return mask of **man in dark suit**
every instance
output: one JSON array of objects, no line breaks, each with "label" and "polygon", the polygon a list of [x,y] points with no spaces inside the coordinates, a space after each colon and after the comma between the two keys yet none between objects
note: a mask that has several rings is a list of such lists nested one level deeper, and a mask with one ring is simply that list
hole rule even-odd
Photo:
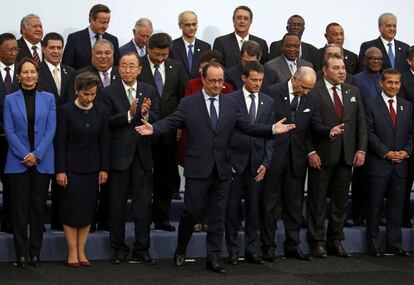
[{"label": "man in dark suit", "polygon": [[[410,46],[407,51],[407,61],[411,69],[401,74],[401,87],[398,96],[403,98],[414,104],[414,46]],[[411,194],[414,177],[414,160],[411,156],[408,160],[409,167],[407,179],[407,185],[405,193],[404,206],[402,227],[412,228],[412,222],[412,218],[413,214],[411,210]]]},{"label": "man in dark suit", "polygon": [[[367,49],[364,57],[365,63],[365,69],[354,76],[355,84],[359,89],[361,98],[365,108],[371,99],[381,94],[381,90],[380,81],[382,65],[382,53],[377,47],[372,47]],[[353,225],[358,226],[364,226],[366,220],[368,196],[365,171],[366,165],[361,166],[353,169],[352,178],[352,215]],[[348,227],[352,225],[352,223],[348,223]]]},{"label": "man in dark suit", "polygon": [[41,41],[43,37],[43,30],[41,21],[39,16],[33,14],[29,14],[22,18],[20,25],[20,32],[22,36],[17,42],[19,49],[18,55],[16,61],[18,64],[24,57],[28,57],[34,59],[38,64],[42,61],[43,57],[41,50]]},{"label": "man in dark suit", "polygon": [[217,50],[224,55],[224,67],[227,69],[241,63],[240,51],[243,44],[246,41],[252,40],[256,42],[261,46],[262,50],[262,55],[260,63],[263,64],[267,61],[268,51],[268,46],[265,40],[262,39],[253,35],[249,34],[249,30],[252,23],[253,17],[252,11],[249,7],[245,6],[238,6],[234,11],[233,16],[233,20],[234,32],[220,37],[216,38],[213,45],[213,49]]},{"label": "man in dark suit", "polygon": [[[40,65],[38,84],[41,86],[42,90],[54,94],[55,100],[57,107],[57,112],[59,112],[59,106],[69,101],[74,101],[74,81],[76,72],[72,67],[62,64],[61,60],[63,52],[64,41],[62,36],[57,33],[47,33],[42,42],[42,50],[44,55],[44,59]],[[52,195],[51,199],[52,203],[51,208],[51,228],[57,230],[63,230],[62,226],[58,219],[59,200],[57,196],[58,186],[55,179],[52,179],[51,193]]]},{"label": "man in dark suit", "polygon": [[264,87],[274,84],[278,82],[283,82],[289,80],[299,67],[304,66],[313,67],[312,63],[300,58],[299,56],[300,44],[300,40],[297,34],[292,33],[288,33],[283,36],[281,49],[282,53],[281,55],[269,61],[264,65],[265,73],[265,78]]},{"label": "man in dark suit", "polygon": [[[356,74],[359,68],[358,57],[356,54],[344,48],[343,49],[344,39],[344,31],[340,24],[334,22],[327,24],[325,35],[324,35],[327,41],[327,44],[331,44],[333,43],[338,45],[342,47],[344,57],[344,61],[346,68],[347,73]],[[318,49],[318,64],[314,69],[318,70],[322,69],[323,62],[323,58],[325,53],[325,47]]]},{"label": "man in dark suit", "polygon": [[200,76],[199,68],[200,64],[199,60],[201,55],[205,52],[211,49],[211,45],[208,43],[197,38],[196,37],[197,30],[198,24],[197,15],[192,11],[185,11],[180,13],[178,19],[178,25],[182,32],[182,36],[178,38],[173,41],[171,50],[170,57],[182,63],[185,68],[187,75],[188,79],[199,78]]},{"label": "man in dark suit", "polygon": [[131,41],[124,45],[120,47],[120,54],[130,51],[135,52],[141,57],[145,56],[147,53],[147,49],[148,41],[153,32],[153,28],[151,20],[147,18],[140,18],[135,24],[135,28],[133,29],[133,33],[134,37]]},{"label": "man in dark suit", "polygon": [[360,70],[363,70],[364,66],[363,67],[365,51],[370,47],[374,46],[380,49],[382,53],[383,59],[383,69],[390,68],[395,68],[402,73],[410,69],[406,61],[406,53],[409,46],[405,43],[397,40],[395,38],[397,31],[397,17],[391,13],[384,13],[380,15],[378,21],[378,25],[380,33],[380,37],[378,38],[361,44],[359,55],[360,66]]},{"label": "man in dark suit", "polygon": [[[311,63],[315,66],[316,64],[317,48],[310,44],[305,42],[301,41],[302,36],[305,29],[305,21],[303,17],[299,15],[293,15],[288,19],[286,29],[288,33],[293,33],[298,35],[300,40],[299,58],[301,58]],[[270,46],[270,50],[268,60],[274,59],[282,54],[281,47],[282,49],[282,40],[272,42]]]},{"label": "man in dark suit", "polygon": [[3,203],[1,225],[0,230],[12,234],[11,207],[9,185],[9,176],[4,174],[4,170],[8,148],[8,144],[5,135],[3,125],[3,109],[5,96],[19,89],[19,81],[16,76],[16,59],[19,51],[18,44],[14,35],[10,33],[4,33],[0,35],[0,180],[2,184]]},{"label": "man in dark suit", "polygon": [[[226,210],[225,231],[226,242],[228,254],[228,262],[234,265],[238,265],[238,257],[239,247],[237,239],[240,222],[240,205],[244,189],[245,197],[245,260],[252,263],[263,264],[260,253],[259,236],[260,204],[261,200],[262,182],[269,166],[272,153],[272,140],[261,138],[252,137],[238,130],[234,130],[230,143],[230,161],[233,171],[233,179],[230,184],[230,188]],[[242,88],[228,95],[237,102],[244,117],[252,123],[263,124],[270,124],[274,122],[273,109],[273,99],[260,91],[264,75],[263,66],[257,61],[249,61],[244,63],[241,77],[244,83]]]},{"label": "man in dark suit", "polygon": [[[351,178],[352,167],[364,165],[367,142],[367,134],[364,107],[357,88],[345,82],[346,71],[342,56],[334,56],[325,58],[323,67],[324,79],[317,82],[312,92],[318,99],[322,122],[329,127],[344,123],[344,132],[338,139],[332,140],[322,137],[312,132],[312,137],[308,141],[308,159],[310,167],[308,171],[308,206],[309,211],[308,232],[308,240],[310,244],[312,254],[317,257],[325,258],[327,255],[326,246],[328,253],[342,257],[351,257],[343,247],[341,242],[344,238],[343,227],[347,216],[348,194]],[[325,248],[325,232],[326,200],[329,194],[331,201],[331,210],[328,216],[328,230],[326,234],[327,243]]]},{"label": "man in dark suit", "polygon": [[[78,74],[88,71],[94,73],[101,81],[101,83],[97,90],[95,102],[100,103],[104,103],[103,93],[103,89],[113,83],[120,80],[120,78],[117,67],[114,64],[114,48],[112,44],[109,40],[102,39],[95,42],[92,51],[91,63],[92,64],[78,70],[77,73]],[[108,231],[109,229],[108,223],[109,217],[109,183],[100,184],[99,201],[96,215],[97,229],[102,230]],[[90,232],[94,232],[96,228],[96,224],[94,222],[91,226]]]},{"label": "man in dark suit", "polygon": [[[170,51],[172,41],[170,36],[165,33],[158,33],[151,36],[148,46],[148,56],[142,58],[142,71],[138,78],[139,81],[152,85],[156,88],[159,101],[159,109],[160,119],[170,114],[175,110],[178,103],[183,96],[185,85],[187,82],[186,73],[182,64],[175,60],[168,58]],[[169,214],[172,194],[179,191],[180,181],[175,155],[176,145],[176,131],[174,130],[158,138],[153,144],[154,173],[153,206],[153,221],[156,229],[168,231],[175,231],[175,227],[170,224]]]},{"label": "man in dark suit", "polygon": [[131,193],[135,228],[135,241],[130,262],[142,262],[151,263],[155,262],[149,254],[150,240],[152,181],[152,169],[151,138],[139,136],[134,130],[135,126],[141,125],[141,118],[153,123],[158,117],[157,97],[155,88],[145,83],[137,81],[137,77],[140,73],[142,68],[141,62],[136,52],[126,52],[120,57],[119,71],[121,79],[104,89],[103,93],[109,116],[109,124],[111,132],[110,141],[111,148],[110,155],[111,178],[110,183],[110,231],[111,247],[116,251],[112,263],[119,264],[125,261],[131,251],[125,242],[125,210],[129,194]]},{"label": "man in dark suit", "polygon": [[78,31],[69,35],[67,39],[67,43],[64,52],[62,62],[72,67],[77,70],[91,64],[92,48],[97,40],[105,39],[111,42],[113,46],[114,54],[113,53],[115,65],[118,63],[119,55],[119,48],[118,39],[114,36],[106,32],[108,28],[111,16],[111,12],[109,8],[102,4],[96,4],[91,9],[89,13],[89,27],[83,30]]},{"label": "man in dark suit", "polygon": [[286,258],[293,258],[301,260],[310,260],[310,258],[304,255],[299,246],[300,242],[300,227],[301,229],[304,184],[306,173],[306,138],[310,129],[327,138],[332,134],[331,138],[341,133],[343,125],[338,125],[331,130],[322,124],[317,99],[314,94],[308,94],[314,86],[316,81],[316,75],[312,68],[303,66],[299,68],[289,80],[269,86],[264,91],[274,99],[274,111],[276,120],[286,117],[290,123],[295,123],[296,127],[290,134],[282,135],[275,137],[273,147],[273,153],[270,165],[265,178],[265,183],[262,193],[263,217],[261,232],[262,251],[264,261],[276,262],[275,251],[276,247],[275,240],[275,217],[279,216],[282,208],[282,216],[285,228],[285,235],[284,250]]},{"label": "man in dark suit", "polygon": [[223,88],[224,78],[224,70],[220,64],[212,62],[204,66],[202,73],[203,87],[202,92],[184,98],[180,103],[175,112],[152,126],[147,123],[135,129],[142,135],[150,135],[154,133],[154,137],[178,128],[186,128],[189,140],[186,155],[184,174],[186,180],[185,205],[181,216],[178,233],[178,242],[174,257],[175,266],[182,266],[185,262],[186,249],[192,235],[194,224],[201,218],[203,213],[207,213],[208,226],[207,237],[207,261],[206,266],[208,270],[218,273],[226,273],[225,269],[219,264],[218,260],[222,245],[224,227],[225,207],[227,200],[231,175],[231,166],[228,154],[231,136],[235,127],[250,135],[267,137],[271,138],[273,134],[281,134],[289,131],[295,126],[290,124],[284,125],[282,120],[272,126],[252,124],[244,118],[237,103],[231,98],[220,94]]},{"label": "man in dark suit", "polygon": [[366,165],[366,172],[369,197],[366,234],[369,253],[373,256],[377,257],[381,256],[381,243],[379,227],[381,210],[384,198],[387,197],[386,253],[406,256],[410,254],[402,249],[402,239],[401,226],[405,191],[408,173],[408,159],[412,152],[413,146],[412,107],[410,102],[396,96],[400,87],[400,72],[395,69],[386,69],[382,74],[380,83],[382,90],[381,95],[374,98],[367,104],[366,109],[368,132],[368,151]]}]

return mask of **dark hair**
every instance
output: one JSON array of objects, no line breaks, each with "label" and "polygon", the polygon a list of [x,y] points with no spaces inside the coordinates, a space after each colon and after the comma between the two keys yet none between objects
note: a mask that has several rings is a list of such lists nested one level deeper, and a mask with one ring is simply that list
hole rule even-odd
[{"label": "dark hair", "polygon": [[149,39],[148,43],[148,47],[149,49],[156,48],[162,49],[167,48],[171,49],[172,41],[172,39],[170,35],[166,33],[155,33],[157,34],[153,34]]},{"label": "dark hair", "polygon": [[294,36],[298,38],[300,42],[300,38],[297,34],[288,32],[289,33],[284,34],[283,38],[282,39],[281,44],[283,45],[286,38],[286,37],[290,36]]},{"label": "dark hair", "polygon": [[16,37],[11,33],[4,33],[0,34],[0,46],[2,46],[3,45],[5,41],[10,40],[16,40]]},{"label": "dark hair", "polygon": [[246,76],[247,77],[249,76],[251,71],[255,71],[258,73],[264,73],[264,69],[262,65],[259,63],[255,61],[248,61],[247,63],[246,61],[242,68],[242,75]]},{"label": "dark hair", "polygon": [[36,70],[39,74],[39,66],[34,59],[28,57],[24,57],[19,63],[17,66],[17,74],[20,74],[21,73],[22,65],[26,63],[32,63],[35,67]]},{"label": "dark hair", "polygon": [[205,78],[207,77],[207,72],[210,67],[221,68],[223,70],[223,74],[225,69],[224,68],[220,63],[216,62],[210,62],[208,63],[203,67],[202,72],[202,77]]},{"label": "dark hair", "polygon": [[299,15],[295,14],[295,15],[290,16],[287,21],[287,23],[288,25],[290,21],[294,18],[300,18],[303,22],[304,26],[305,25],[305,21],[303,17]]},{"label": "dark hair", "polygon": [[329,23],[326,27],[326,28],[325,32],[328,33],[328,31],[330,28],[331,27],[337,26],[341,27],[341,25],[335,22],[333,22]]},{"label": "dark hair", "polygon": [[244,52],[251,56],[256,56],[259,61],[262,55],[261,45],[256,42],[251,40],[248,41],[244,42],[241,48],[241,56],[243,56]]},{"label": "dark hair", "polygon": [[244,10],[248,12],[249,12],[251,20],[253,19],[253,13],[251,9],[247,6],[243,5],[236,7],[233,13],[233,18],[232,18],[234,22],[236,12],[239,10]]},{"label": "dark hair", "polygon": [[335,54],[333,55],[325,55],[323,61],[323,66],[328,67],[329,65],[329,60],[332,59],[338,59],[343,60],[343,57]]},{"label": "dark hair", "polygon": [[100,79],[93,73],[88,71],[86,72],[81,73],[75,77],[75,90],[78,91],[93,88],[91,87],[99,86],[100,84]]},{"label": "dark hair", "polygon": [[381,75],[381,81],[384,81],[386,79],[386,75],[397,75],[401,76],[400,70],[399,72],[397,69],[392,68],[388,68],[384,70]]},{"label": "dark hair", "polygon": [[224,65],[224,61],[223,56],[219,51],[215,50],[208,50],[201,54],[199,61],[201,63],[212,62],[216,62],[222,64],[220,65]]},{"label": "dark hair", "polygon": [[142,65],[141,60],[138,54],[136,53],[138,52],[131,51],[127,51],[123,53],[122,53],[119,59],[119,63],[123,57],[128,56],[135,56],[138,61],[139,66],[141,66]]},{"label": "dark hair", "polygon": [[99,13],[103,12],[106,13],[111,13],[111,11],[108,6],[101,4],[96,4],[90,9],[89,16],[89,22],[96,19],[98,14]]},{"label": "dark hair", "polygon": [[414,57],[414,46],[410,46],[407,50],[406,55],[407,55],[407,59],[413,59]]},{"label": "dark hair", "polygon": [[64,43],[64,39],[59,33],[51,32],[45,35],[41,43],[43,48],[48,46],[48,41],[51,40],[57,40],[61,41],[63,47]]}]

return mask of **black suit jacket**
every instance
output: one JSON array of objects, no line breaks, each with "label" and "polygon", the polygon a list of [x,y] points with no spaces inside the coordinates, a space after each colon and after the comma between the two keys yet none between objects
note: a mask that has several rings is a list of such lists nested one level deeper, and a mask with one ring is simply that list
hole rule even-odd
[{"label": "black suit jacket", "polygon": [[208,43],[198,39],[195,39],[193,50],[193,63],[190,71],[187,59],[187,50],[184,41],[181,36],[173,41],[172,48],[170,52],[170,58],[174,59],[182,63],[185,68],[185,70],[189,79],[198,78],[200,77],[199,66],[200,64],[199,60],[201,55],[205,52],[211,49],[211,45]]},{"label": "black suit jacket", "polygon": [[232,85],[234,90],[238,90],[242,88],[244,84],[244,83],[241,77],[243,72],[243,68],[241,64],[239,64],[230,68],[225,71],[225,81],[231,84]]},{"label": "black suit jacket", "polygon": [[[17,40],[19,51],[18,55],[15,62],[17,63],[15,64],[19,64],[21,60],[25,57],[29,57],[29,58],[33,59],[32,53],[24,40],[22,36],[21,38]],[[42,52],[41,50],[37,50],[37,51],[40,56]],[[43,55],[42,58],[43,60]]]},{"label": "black suit jacket", "polygon": [[[239,64],[241,64],[241,55],[239,45],[236,37],[234,31],[232,33],[216,38],[213,45],[213,48],[223,54],[224,60],[224,67],[227,69]],[[267,61],[268,53],[268,46],[265,40],[250,34],[249,36],[249,40],[255,41],[261,46],[262,50],[262,56],[259,62],[263,64]]]},{"label": "black suit jacket", "polygon": [[[308,43],[302,41],[301,44],[301,53],[302,51],[300,58],[301,58],[309,62],[314,66],[317,64],[317,59],[318,49],[312,45]],[[282,40],[278,40],[280,41],[275,41],[271,43],[270,48],[268,59],[269,60],[273,59],[281,55],[282,55],[281,48],[282,44]]]},{"label": "black suit jacket", "polygon": [[[299,105],[295,114],[295,120],[296,128],[289,133],[276,136],[274,140],[273,153],[271,164],[271,171],[277,174],[285,169],[284,165],[291,163],[294,175],[297,177],[301,177],[305,175],[307,158],[306,140],[309,130],[312,130],[319,135],[328,139],[330,131],[328,127],[322,124],[318,101],[315,95],[310,94],[300,97]],[[292,122],[290,102],[288,86],[288,81],[277,83],[267,87],[264,92],[268,94],[274,99],[274,104],[275,122],[287,117],[288,122]]]},{"label": "black suit jacket", "polygon": [[411,70],[409,70],[401,74],[401,86],[400,91],[398,95],[403,98],[404,98],[413,104],[414,104],[414,76]]},{"label": "black suit jacket", "polygon": [[[344,61],[347,73],[352,74],[354,74],[353,75],[357,73],[359,69],[359,61],[358,56],[354,53],[346,49],[343,49],[344,57]],[[315,67],[314,65],[315,70],[318,71],[322,69],[324,56],[326,47],[325,45],[323,48],[318,49],[318,60],[317,58],[318,63]]]},{"label": "black suit jacket", "polygon": [[[63,55],[62,62],[72,67],[77,70],[91,64],[92,50],[88,28],[69,34]],[[118,39],[114,36],[106,32],[102,37],[112,43],[114,47],[114,65],[117,65],[119,58],[119,48]]]},{"label": "black suit jacket", "polygon": [[349,84],[345,83],[341,85],[343,104],[343,117],[342,119],[337,116],[334,105],[326,86],[324,80],[319,80],[316,84],[311,93],[318,98],[320,112],[323,123],[330,128],[345,122],[344,131],[341,136],[332,141],[328,138],[322,137],[312,132],[312,139],[308,141],[308,152],[315,151],[319,154],[321,161],[323,167],[329,166],[333,166],[340,162],[342,153],[347,165],[352,166],[356,151],[360,150],[366,152],[367,148],[367,132],[365,112],[362,100],[360,96],[358,88]]},{"label": "black suit jacket", "polygon": [[[360,48],[359,57],[360,70],[363,70],[365,66],[364,63],[364,59],[366,50],[371,47],[376,47],[380,49],[382,53],[383,58],[383,62],[382,69],[384,69],[392,67],[389,59],[387,50],[386,50],[380,37],[371,41],[366,42],[362,43]],[[399,70],[402,73],[409,70],[409,66],[406,60],[406,53],[409,45],[403,42],[394,39],[395,47],[395,68]]]},{"label": "black suit jacket", "polygon": [[382,96],[378,96],[371,99],[367,105],[366,109],[368,132],[368,150],[365,170],[367,175],[388,177],[394,169],[399,177],[407,177],[408,171],[408,160],[405,160],[401,163],[392,163],[387,159],[383,158],[388,151],[396,151],[405,150],[410,156],[413,149],[412,107],[411,103],[401,98],[397,98],[397,110],[396,125],[394,128],[391,118],[389,110]]},{"label": "black suit jacket", "polygon": [[128,169],[137,155],[139,157],[142,167],[149,171],[152,167],[151,137],[147,137],[141,136],[135,131],[134,127],[142,124],[140,120],[142,116],[140,112],[143,100],[143,98],[149,98],[151,101],[151,107],[148,121],[152,123],[158,119],[158,101],[156,91],[154,87],[142,82],[138,82],[137,86],[136,95],[138,102],[137,112],[134,118],[128,123],[128,113],[130,106],[122,81],[120,79],[103,90],[103,95],[109,116],[110,138],[110,165],[111,169],[122,171]]},{"label": "black suit jacket", "polygon": [[75,91],[74,83],[76,72],[72,67],[62,64],[61,65],[61,91],[59,96],[59,94],[51,72],[46,62],[44,60],[40,65],[40,69],[38,82],[40,89],[54,94],[57,106],[65,103],[69,101],[72,101],[76,98],[74,97]]},{"label": "black suit jacket", "polygon": [[[269,170],[273,149],[273,140],[249,136],[237,129],[235,129],[232,134],[230,148],[230,162],[237,173],[242,174],[247,169],[252,176],[256,176],[258,168],[263,165]],[[255,124],[265,124],[269,125],[274,123],[273,99],[267,95],[259,91],[258,98],[258,103]],[[243,92],[242,90],[238,90],[227,95],[237,103],[241,112],[246,120],[249,120],[249,116]]]},{"label": "black suit jacket", "polygon": [[[78,75],[84,72],[88,71],[94,73],[100,80],[101,81],[99,86],[98,87],[96,96],[95,101],[102,103],[103,103],[103,97],[102,92],[104,88],[99,72],[96,68],[91,65],[90,65],[78,70],[77,71],[76,75]],[[110,79],[110,83],[112,84],[117,81],[121,80],[120,77],[118,70],[116,66],[113,66],[111,72]]]},{"label": "black suit jacket", "polygon": [[188,142],[186,152],[184,174],[185,178],[202,179],[208,178],[212,173],[215,166],[220,179],[225,180],[230,179],[232,173],[231,168],[229,151],[231,137],[234,129],[237,128],[243,132],[255,136],[272,137],[272,125],[263,125],[251,124],[244,117],[235,101],[226,95],[219,95],[219,115],[217,127],[213,128],[209,114],[206,105],[203,94],[201,92],[182,99],[176,111],[169,116],[157,122],[153,125],[154,131],[154,137],[181,128],[185,128],[188,135]]}]

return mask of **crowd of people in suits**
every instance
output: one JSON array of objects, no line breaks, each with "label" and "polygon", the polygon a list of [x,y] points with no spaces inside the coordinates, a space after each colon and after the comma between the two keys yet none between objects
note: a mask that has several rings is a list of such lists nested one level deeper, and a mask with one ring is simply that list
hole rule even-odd
[{"label": "crowd of people in suits", "polygon": [[[384,252],[404,256],[410,255],[402,246],[401,227],[412,227],[410,197],[414,174],[413,146],[414,48],[396,39],[397,17],[389,12],[378,18],[379,38],[361,44],[359,55],[343,48],[345,32],[339,23],[328,23],[325,35],[328,44],[319,49],[301,40],[306,22],[299,14],[289,17],[283,38],[268,45],[266,41],[249,33],[253,18],[253,11],[248,6],[238,6],[233,13],[234,32],[215,38],[213,46],[197,38],[197,15],[192,11],[184,11],[177,17],[182,36],[174,40],[166,33],[153,33],[152,20],[141,17],[135,24],[131,41],[119,48],[118,38],[106,32],[112,15],[108,6],[98,3],[89,11],[89,26],[68,36],[66,43],[60,34],[51,32],[44,35],[40,17],[30,13],[21,19],[21,39],[10,33],[0,34],[0,178],[3,188],[3,204],[1,230],[14,235],[17,266],[24,268],[29,264],[39,267],[48,192],[51,188],[51,229],[64,231],[68,248],[67,266],[91,266],[84,249],[88,234],[97,230],[109,231],[111,246],[115,252],[111,263],[156,263],[149,253],[151,223],[157,231],[176,231],[169,218],[171,199],[181,199],[178,165],[184,166],[185,183],[184,208],[179,222],[177,247],[174,256],[175,266],[182,266],[186,260],[186,249],[194,231],[206,230],[206,266],[209,271],[226,273],[219,261],[224,239],[229,263],[236,266],[239,262],[238,231],[244,229],[244,256],[246,261],[256,264],[276,261],[276,227],[278,218],[283,221],[285,230],[284,253],[286,257],[302,260],[333,255],[347,258],[351,256],[343,246],[344,226],[365,226],[369,254],[379,258]],[[136,239],[131,249],[125,239],[125,211],[129,198],[131,202]],[[310,255],[304,254],[299,246],[301,227],[307,228]],[[387,226],[384,248],[379,232],[379,225]],[[352,195],[352,221],[347,219],[350,188]],[[308,207],[304,218],[303,207],[305,199]],[[244,216],[241,205],[243,197],[245,210]]]}]

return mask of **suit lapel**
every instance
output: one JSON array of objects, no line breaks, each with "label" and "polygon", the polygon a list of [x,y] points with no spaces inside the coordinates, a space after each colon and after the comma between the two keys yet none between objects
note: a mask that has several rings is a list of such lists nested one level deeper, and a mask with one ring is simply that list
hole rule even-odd
[{"label": "suit lapel", "polygon": [[16,98],[18,108],[22,114],[22,116],[25,120],[26,124],[24,125],[27,125],[27,114],[23,94],[20,90]]},{"label": "suit lapel", "polygon": [[392,122],[390,113],[388,107],[384,101],[382,96],[378,96],[376,100],[377,100],[378,107],[381,112],[382,112],[387,123],[391,129],[394,129],[393,123]]},{"label": "suit lapel", "polygon": [[287,118],[290,118],[291,113],[290,102],[290,97],[287,80],[283,86],[282,92],[279,94],[280,96],[281,101],[283,105],[284,110]]},{"label": "suit lapel", "polygon": [[[186,50],[187,50],[185,46],[184,41],[181,37],[180,40],[178,42],[178,49],[179,55],[181,59],[180,61],[184,63],[188,62],[187,57]],[[191,74],[191,70],[189,70],[188,64],[182,64],[184,65],[186,70],[187,70],[188,74]],[[193,49],[195,50],[195,46]],[[194,50],[193,53],[194,55]]]},{"label": "suit lapel", "polygon": [[237,93],[236,98],[241,108],[242,112],[245,116],[248,116],[248,112],[247,107],[245,100],[243,91],[241,90]]},{"label": "suit lapel", "polygon": [[[348,113],[349,115],[350,113],[350,104],[356,104],[356,98],[352,93],[351,95],[350,90],[343,85],[341,85],[342,100],[343,110],[343,121],[346,121]],[[351,100],[355,100],[355,103],[351,103]],[[352,99],[353,98],[355,99]]]},{"label": "suit lapel", "polygon": [[[58,90],[52,75],[48,66],[46,63],[47,62],[42,62],[41,65],[41,69],[43,70],[43,74],[47,75],[46,76],[46,79],[51,87],[52,87],[53,91],[52,93],[55,94],[59,94],[58,91]],[[62,75],[61,78],[63,79]]]},{"label": "suit lapel", "polygon": [[237,64],[240,64],[241,62],[240,52],[240,48],[236,37],[234,33],[232,33],[232,38],[231,43],[233,46],[234,47],[230,49],[234,52],[233,53],[235,58],[237,62]]},{"label": "suit lapel", "polygon": [[381,50],[383,57],[383,69],[385,65],[391,67],[391,63],[388,56],[388,52],[385,48],[383,43],[380,37],[376,39],[376,46]]},{"label": "suit lapel", "polygon": [[280,64],[281,69],[280,72],[282,73],[283,77],[288,79],[292,77],[292,75],[290,71],[289,67],[286,61],[283,57],[282,55],[281,60],[281,66]]},{"label": "suit lapel", "polygon": [[67,85],[69,84],[69,75],[66,70],[65,65],[64,67],[61,63],[61,95],[65,93]]},{"label": "suit lapel", "polygon": [[330,95],[325,84],[323,80],[322,79],[320,86],[318,87],[320,94],[321,94],[320,99],[325,102],[325,104],[331,112],[337,116],[335,109],[335,107]]},{"label": "suit lapel", "polygon": [[[215,132],[214,128],[213,128],[207,107],[205,102],[203,93],[201,92],[192,96],[198,96],[196,103],[202,118],[203,118],[210,129],[214,132]],[[219,105],[221,106],[221,101]],[[219,116],[221,117],[221,112]],[[221,109],[219,110],[221,111]],[[218,129],[218,126],[217,127]]]}]

